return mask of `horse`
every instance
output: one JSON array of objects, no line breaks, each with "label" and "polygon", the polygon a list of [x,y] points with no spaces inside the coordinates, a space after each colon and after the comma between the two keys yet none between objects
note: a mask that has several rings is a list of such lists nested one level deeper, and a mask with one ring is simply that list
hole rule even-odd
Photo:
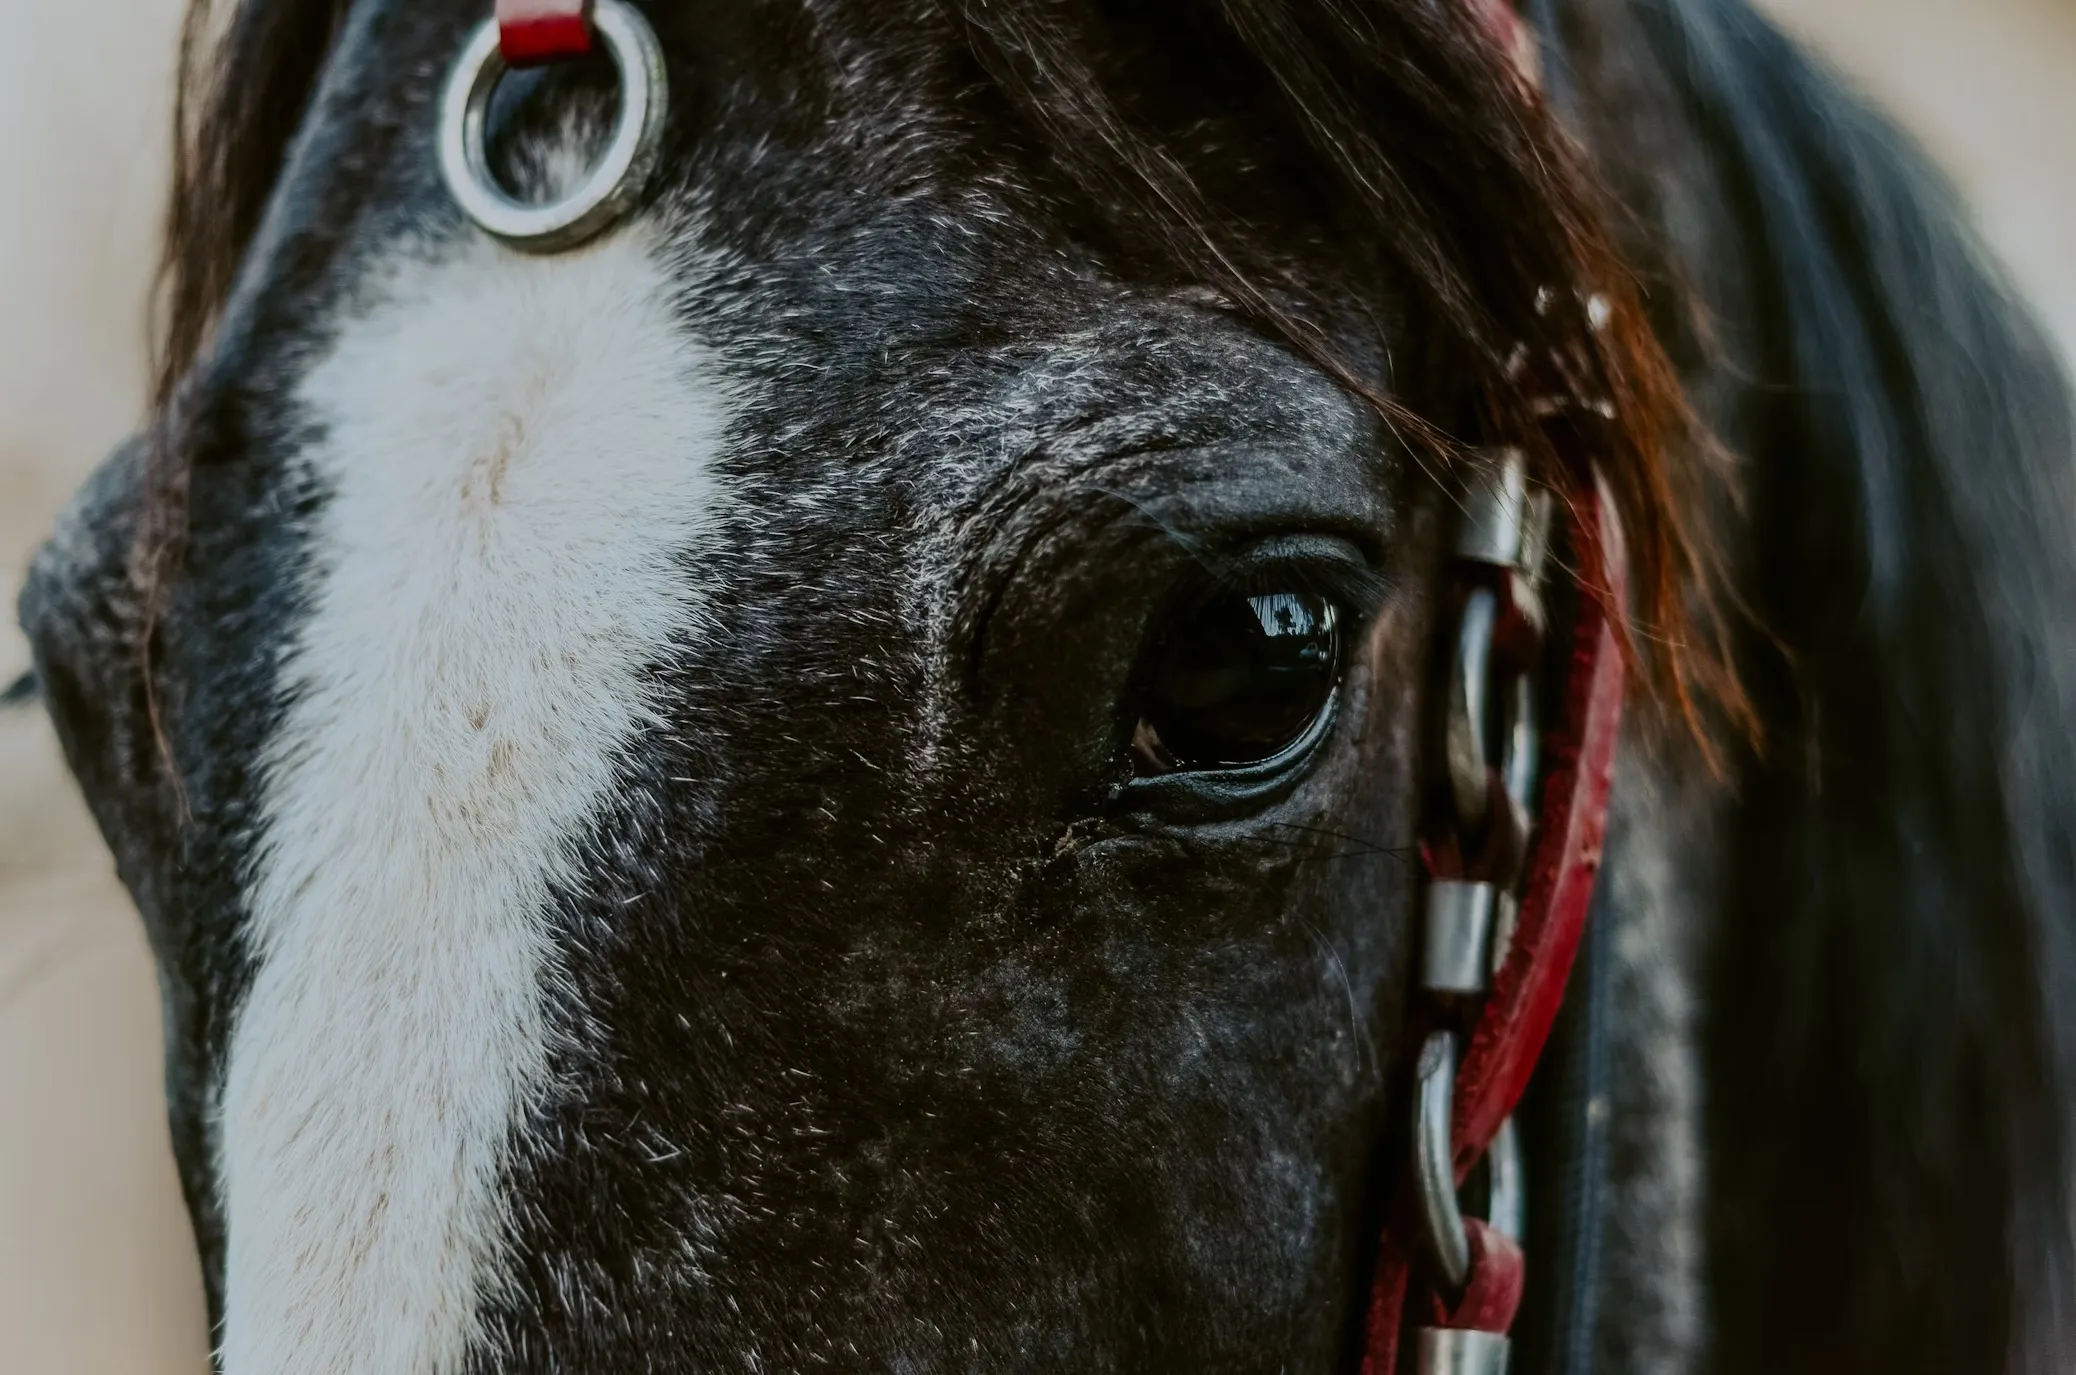
[{"label": "horse", "polygon": [[[21,599],[42,698],[146,925],[162,976],[170,1118],[225,1370],[1366,1370],[1387,1375],[1412,1333],[1378,1336],[1386,1262],[1450,1303],[1403,1210],[1432,1004],[1418,975],[1425,893],[1484,865],[1515,875],[1548,810],[1449,784],[1452,628],[1468,616],[1456,534],[1499,472],[1556,523],[1548,542],[1523,701],[1560,712],[1567,626],[1597,625],[1627,686],[1591,911],[1560,1014],[1517,1120],[1520,1370],[2048,1372],[2076,1353],[2071,1101],[2076,1078],[2076,421],[2058,365],[1915,150],[1741,0],[1220,0],[648,0],[658,85],[645,181],[585,242],[514,246],[459,205],[436,138],[445,84],[488,7],[459,0],[249,0],[190,20],[156,412],[63,516]],[[599,51],[505,76],[476,111],[481,161],[519,207],[567,197],[627,121],[630,70]],[[1499,1156],[1459,1202],[1505,1241]]]}]

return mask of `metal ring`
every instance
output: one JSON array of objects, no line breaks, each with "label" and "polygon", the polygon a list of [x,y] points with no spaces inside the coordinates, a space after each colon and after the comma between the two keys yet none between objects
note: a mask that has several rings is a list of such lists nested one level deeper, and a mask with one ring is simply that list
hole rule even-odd
[{"label": "metal ring", "polygon": [[1524,1238],[1526,1211],[1525,1171],[1518,1132],[1513,1116],[1508,1116],[1502,1123],[1491,1143],[1486,1157],[1488,1177],[1487,1220],[1492,1229],[1517,1242]]},{"label": "metal ring", "polygon": [[609,145],[601,158],[572,193],[550,203],[530,204],[515,199],[500,186],[489,166],[486,139],[488,105],[507,67],[500,52],[496,20],[486,20],[469,37],[444,88],[440,114],[439,165],[450,192],[473,223],[512,247],[541,254],[569,249],[603,231],[633,205],[655,168],[668,101],[667,75],[660,43],[641,13],[622,0],[597,0],[592,23],[615,65],[620,85],[619,113]]},{"label": "metal ring", "polygon": [[1505,701],[1506,722],[1501,770],[1505,790],[1510,800],[1528,816],[1532,811],[1532,792],[1539,764],[1540,736],[1537,729],[1534,684],[1528,674],[1517,675],[1509,687],[1510,700]]},{"label": "metal ring", "polygon": [[1424,1239],[1430,1259],[1448,1288],[1459,1289],[1469,1280],[1471,1260],[1468,1236],[1456,1190],[1453,1151],[1453,1092],[1457,1066],[1457,1049],[1454,1033],[1439,1029],[1428,1036],[1419,1058],[1414,1150],[1414,1171]]},{"label": "metal ring", "polygon": [[1490,803],[1489,752],[1486,735],[1490,664],[1498,620],[1498,601],[1490,588],[1476,588],[1464,602],[1450,669],[1444,735],[1448,782],[1457,825],[1460,831],[1475,832],[1485,824]]}]

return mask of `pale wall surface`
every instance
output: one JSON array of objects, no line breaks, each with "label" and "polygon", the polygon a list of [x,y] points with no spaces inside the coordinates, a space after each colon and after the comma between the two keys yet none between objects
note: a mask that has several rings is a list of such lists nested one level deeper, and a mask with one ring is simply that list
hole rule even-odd
[{"label": "pale wall surface", "polygon": [[[192,1375],[206,1368],[206,1328],[190,1231],[172,1167],[160,1087],[156,986],[137,923],[38,712],[13,710],[0,719],[0,1371],[63,1375]],[[96,460],[137,423],[144,384],[143,301],[164,174],[164,125],[172,62],[176,0],[0,0],[10,39],[0,46],[0,334],[0,650],[0,677],[10,682],[27,661],[11,610],[27,558],[56,509]]]},{"label": "pale wall surface", "polygon": [[[0,1158],[0,1370],[152,1375],[201,1370],[205,1345],[198,1285],[160,1114],[155,994],[141,936],[39,715],[20,711],[0,720]],[[60,502],[139,417],[145,367],[143,306],[160,186],[175,0],[68,0],[60,6],[0,0],[0,11],[16,20],[0,58],[0,338],[0,598],[10,608],[28,555]],[[2076,351],[2076,0],[1766,0],[1773,10],[1829,49],[1872,93],[1901,109],[1961,182],[2020,281]],[[0,617],[0,680],[10,680],[27,662],[10,614]]]},{"label": "pale wall surface", "polygon": [[1916,135],[1952,174],[2015,277],[2062,342],[2065,357],[2076,358],[2076,0],[1757,0],[1787,26],[1815,42],[1868,93],[1905,117]]}]

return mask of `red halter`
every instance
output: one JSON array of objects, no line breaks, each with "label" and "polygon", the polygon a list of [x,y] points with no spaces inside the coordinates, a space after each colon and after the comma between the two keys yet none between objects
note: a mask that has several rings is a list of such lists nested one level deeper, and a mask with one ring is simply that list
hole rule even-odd
[{"label": "red halter", "polygon": [[[1455,1075],[1451,1130],[1454,1179],[1459,1185],[1484,1156],[1522,1096],[1553,1025],[1579,945],[1601,857],[1623,692],[1624,666],[1610,614],[1625,604],[1625,572],[1619,529],[1603,492],[1570,513],[1570,548],[1581,582],[1562,717],[1542,739],[1545,783],[1532,834],[1518,918]],[[1363,1375],[1395,1375],[1409,1299],[1422,1332],[1422,1366],[1442,1364],[1429,1354],[1457,1338],[1503,1338],[1512,1326],[1524,1287],[1524,1256],[1515,1241],[1476,1219],[1465,1224],[1469,1252],[1466,1284],[1451,1298],[1415,1284],[1421,1228],[1412,1189],[1406,1188],[1387,1214],[1369,1307]],[[496,0],[501,55],[513,67],[584,55],[592,49],[591,0]],[[1528,85],[1539,85],[1534,35],[1508,0],[1465,0],[1479,12]]]}]

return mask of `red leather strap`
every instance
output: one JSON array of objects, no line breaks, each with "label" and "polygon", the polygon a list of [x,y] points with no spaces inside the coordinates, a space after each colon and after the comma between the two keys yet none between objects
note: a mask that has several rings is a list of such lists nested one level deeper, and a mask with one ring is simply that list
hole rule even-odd
[{"label": "red leather strap", "polygon": [[1525,83],[1531,87],[1540,86],[1540,68],[1538,46],[1534,32],[1522,18],[1514,0],[1469,0],[1472,9],[1478,13],[1497,40],[1502,50],[1510,56]]},{"label": "red leather strap", "polygon": [[[1501,1123],[1515,1109],[1551,1030],[1578,947],[1601,859],[1621,712],[1624,668],[1614,617],[1626,604],[1626,560],[1613,507],[1604,489],[1574,508],[1569,531],[1581,585],[1562,715],[1544,742],[1547,770],[1520,913],[1511,946],[1472,1037],[1456,1082],[1453,1133],[1459,1181],[1484,1155]],[[1376,1268],[1368,1317],[1363,1375],[1393,1375],[1418,1232],[1410,1203],[1402,1199],[1387,1220]],[[1520,1250],[1473,1222],[1473,1266],[1469,1289],[1443,1325],[1506,1332],[1525,1277]],[[1492,1298],[1508,1291],[1514,1297],[1503,1305]]]},{"label": "red leather strap", "polygon": [[1460,1298],[1452,1308],[1435,1297],[1430,1298],[1426,1326],[1504,1333],[1510,1331],[1525,1292],[1525,1256],[1519,1245],[1480,1219],[1465,1219],[1472,1260],[1471,1280]]},{"label": "red leather strap", "polygon": [[1412,1234],[1406,1229],[1415,1226],[1410,1209],[1401,1205],[1387,1222],[1383,1243],[1375,1267],[1368,1314],[1366,1318],[1364,1355],[1360,1375],[1396,1375],[1401,1323],[1411,1274],[1411,1256],[1402,1243]]},{"label": "red leather strap", "polygon": [[1454,1103],[1455,1163],[1459,1181],[1473,1168],[1523,1094],[1559,1010],[1600,867],[1623,695],[1624,668],[1617,630],[1611,619],[1626,604],[1626,561],[1618,522],[1605,492],[1599,491],[1572,525],[1573,548],[1582,577],[1563,718],[1545,741],[1545,781],[1517,929],[1458,1073]]},{"label": "red leather strap", "polygon": [[507,65],[515,68],[536,65],[584,55],[592,49],[591,14],[594,0],[496,0],[495,17],[499,30],[500,54]]}]

